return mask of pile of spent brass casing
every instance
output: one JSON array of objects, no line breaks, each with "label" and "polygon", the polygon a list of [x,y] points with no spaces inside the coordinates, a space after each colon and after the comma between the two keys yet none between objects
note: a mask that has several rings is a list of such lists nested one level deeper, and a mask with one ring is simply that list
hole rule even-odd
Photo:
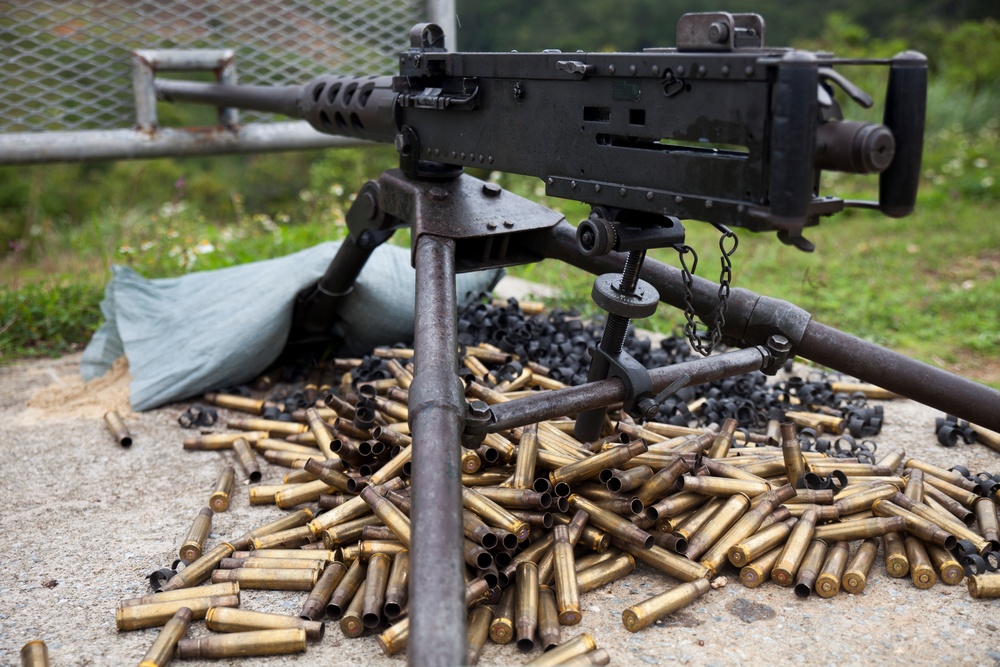
[{"label": "pile of spent brass casing", "polygon": [[[909,575],[917,588],[959,583],[965,576],[955,542],[987,565],[1000,545],[995,496],[978,496],[963,477],[894,451],[872,464],[801,450],[797,424],[836,430],[844,426],[802,406],[792,421],[770,425],[766,435],[741,434],[734,419],[705,428],[635,422],[612,411],[600,440],[583,444],[572,437],[574,422],[568,417],[489,434],[478,447],[461,449],[469,664],[475,664],[487,639],[538,654],[530,664],[607,664],[609,657],[585,631],[568,640],[570,626],[587,624],[581,597],[635,571],[637,560],[666,575],[661,592],[622,611],[623,626],[634,633],[693,602],[712,588],[712,580],[734,566],[744,586],[755,587],[770,579],[803,597],[862,592],[881,544],[887,571],[894,578]],[[305,651],[307,641],[321,641],[323,620],[338,621],[345,637],[373,634],[387,656],[405,649],[408,633],[406,609],[410,535],[410,444],[407,407],[411,350],[396,347],[375,350],[389,372],[381,379],[354,383],[349,371],[363,360],[338,359],[305,378],[298,410],[278,401],[208,393],[206,402],[254,416],[227,419],[229,431],[185,439],[185,450],[229,450],[247,478],[262,472],[269,483],[277,466],[289,469],[282,482],[249,485],[249,504],[275,504],[288,514],[202,552],[211,512],[203,510],[180,548],[200,556],[147,599],[121,603],[119,630],[166,625],[163,634],[180,656],[220,656]],[[512,356],[487,345],[464,347],[466,397],[492,404],[561,387],[540,365],[527,364],[503,380],[493,373]],[[307,595],[299,618],[238,609],[240,588],[298,591]],[[230,504],[235,468],[223,468],[208,505],[220,512]],[[975,597],[1000,596],[999,574],[969,576],[969,592]],[[843,489],[802,489],[807,473],[828,477],[835,469],[848,479]],[[182,640],[188,622],[202,619],[221,635]]]}]

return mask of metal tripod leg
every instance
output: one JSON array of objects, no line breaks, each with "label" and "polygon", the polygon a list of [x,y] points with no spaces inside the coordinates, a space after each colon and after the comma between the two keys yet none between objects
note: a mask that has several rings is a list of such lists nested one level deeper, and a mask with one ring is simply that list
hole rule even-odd
[{"label": "metal tripod leg", "polygon": [[425,234],[417,239],[415,247],[416,290],[414,378],[409,392],[409,410],[413,448],[412,463],[414,479],[412,513],[413,531],[409,581],[410,592],[409,617],[408,664],[421,667],[462,665],[466,658],[466,616],[461,511],[460,435],[464,426],[465,404],[461,383],[457,375],[457,340],[455,272],[455,242],[451,239]]}]

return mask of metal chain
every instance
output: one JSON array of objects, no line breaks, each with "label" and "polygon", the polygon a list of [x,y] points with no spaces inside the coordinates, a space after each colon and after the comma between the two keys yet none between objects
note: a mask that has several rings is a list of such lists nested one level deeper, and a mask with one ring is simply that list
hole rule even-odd
[{"label": "metal chain", "polygon": [[[684,328],[684,332],[690,344],[696,351],[704,356],[709,356],[721,340],[731,290],[732,274],[731,256],[735,253],[738,247],[738,239],[734,233],[723,225],[715,225],[722,234],[719,241],[721,270],[719,281],[718,299],[713,325],[705,335],[699,334],[693,302],[693,277],[697,267],[698,258],[694,249],[686,245],[675,246],[681,263],[685,306],[684,311],[686,322]],[[690,253],[694,259],[692,266],[688,267],[686,257]],[[731,239],[731,247],[727,248],[727,243]]]}]

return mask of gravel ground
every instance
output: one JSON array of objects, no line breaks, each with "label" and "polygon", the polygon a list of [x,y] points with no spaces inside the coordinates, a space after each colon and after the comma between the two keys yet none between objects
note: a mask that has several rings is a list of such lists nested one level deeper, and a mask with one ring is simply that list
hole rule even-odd
[{"label": "gravel ground", "polygon": [[[104,386],[82,387],[78,377],[78,354],[60,359],[25,362],[0,369],[0,441],[3,445],[0,530],[5,564],[0,570],[0,664],[15,664],[20,646],[37,637],[48,643],[51,665],[136,665],[158,631],[116,632],[114,614],[118,600],[146,593],[146,574],[170,562],[227,458],[223,453],[183,451],[176,419],[185,404],[125,417],[135,439],[132,448],[123,449],[111,440],[100,417],[107,408],[122,408],[126,375]],[[674,584],[671,578],[642,566],[631,577],[583,596],[584,620],[563,637],[587,631],[612,655],[612,664],[758,665],[767,663],[824,665],[887,664],[912,665],[980,665],[1000,662],[997,602],[970,599],[964,584],[917,590],[908,579],[890,579],[879,557],[864,594],[799,600],[791,590],[769,583],[758,589],[745,589],[730,570],[727,584],[667,620],[634,635],[621,624],[621,610]],[[933,438],[934,411],[908,401],[888,402],[880,447],[903,447],[910,454],[943,466],[962,464],[974,470],[1000,470],[999,455],[978,444],[944,449]],[[385,659],[372,636],[350,641],[331,623],[324,639],[299,656],[262,658],[240,664],[273,665],[401,665],[406,658]],[[230,511],[214,516],[210,545],[280,515],[275,507],[249,507],[245,490],[237,487]],[[296,614],[306,594],[245,591],[242,608]],[[528,658],[512,646],[486,645],[481,665],[520,664]],[[279,481],[283,471],[264,464],[264,483]],[[188,636],[205,634],[203,624],[196,623]],[[188,664],[235,664],[224,661],[192,661]]]}]

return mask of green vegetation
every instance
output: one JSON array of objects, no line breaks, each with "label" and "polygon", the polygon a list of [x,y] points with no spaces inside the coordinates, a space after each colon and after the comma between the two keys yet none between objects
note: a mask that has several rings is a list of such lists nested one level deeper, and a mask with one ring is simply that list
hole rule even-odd
[{"label": "green vegetation", "polygon": [[[734,263],[734,286],[786,299],[808,309],[818,320],[921,358],[1000,386],[1000,227],[994,223],[1000,194],[1000,28],[994,20],[951,24],[935,21],[909,24],[890,40],[881,22],[861,28],[855,13],[829,15],[820,30],[802,22],[803,48],[832,50],[839,55],[887,56],[909,47],[927,52],[933,65],[921,195],[915,216],[894,221],[866,211],[848,211],[805,233],[818,247],[810,256],[780,244],[770,235],[741,234]],[[0,362],[80,348],[102,319],[97,307],[113,263],[128,265],[146,276],[161,277],[282,255],[344,234],[344,213],[359,185],[396,162],[390,148],[303,153],[0,169],[0,242],[7,256],[0,257]],[[513,269],[514,274],[564,289],[558,302],[593,312],[589,296],[592,277],[561,264],[546,263]],[[587,215],[584,205],[544,198],[544,189],[537,180],[496,174],[502,185],[560,210],[573,224]],[[717,233],[709,225],[688,223],[688,242],[700,253],[699,276],[718,277]],[[825,174],[823,191],[847,198],[874,198],[874,179]],[[681,324],[680,314],[663,309],[646,326],[669,332]],[[474,28],[477,13],[494,3],[486,2],[462,10],[463,37]],[[845,68],[845,74],[878,96],[885,83]],[[575,20],[605,26],[585,2]],[[497,14],[519,16],[521,26],[553,24],[510,11]],[[516,48],[534,48],[528,36],[507,33]],[[632,20],[640,29],[674,24],[671,20]],[[595,44],[581,27],[572,48]],[[677,266],[676,252],[656,251],[654,257]],[[621,44],[610,38],[600,44],[609,48],[634,48],[649,44]],[[968,17],[978,3],[959,3]],[[626,34],[613,24],[606,35]]]}]

